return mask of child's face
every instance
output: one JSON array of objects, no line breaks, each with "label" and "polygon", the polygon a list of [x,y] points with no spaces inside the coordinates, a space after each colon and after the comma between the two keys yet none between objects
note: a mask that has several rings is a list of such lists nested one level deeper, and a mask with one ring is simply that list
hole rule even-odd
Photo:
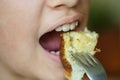
[{"label": "child's face", "polygon": [[[16,74],[18,75],[35,79],[46,80],[64,80],[64,71],[58,55],[50,53],[52,51],[58,51],[60,46],[60,37],[58,32],[54,31],[53,30],[63,24],[67,23],[71,23],[79,19],[79,31],[81,28],[81,30],[86,26],[88,9],[89,0],[0,0],[0,68],[5,67],[3,68],[9,71],[7,72],[14,75]],[[45,34],[49,32],[51,33],[47,34]]]}]

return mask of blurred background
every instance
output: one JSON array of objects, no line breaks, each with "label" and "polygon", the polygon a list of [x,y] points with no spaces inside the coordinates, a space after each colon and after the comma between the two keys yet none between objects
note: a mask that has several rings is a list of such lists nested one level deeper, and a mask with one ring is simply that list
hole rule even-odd
[{"label": "blurred background", "polygon": [[90,0],[92,1],[91,4],[90,12],[89,16],[88,27],[89,29],[94,30],[98,33],[99,33],[99,38],[97,48],[101,49],[101,52],[100,52],[95,55],[100,61],[103,65],[107,73],[109,79],[107,80],[120,80],[120,0]]}]

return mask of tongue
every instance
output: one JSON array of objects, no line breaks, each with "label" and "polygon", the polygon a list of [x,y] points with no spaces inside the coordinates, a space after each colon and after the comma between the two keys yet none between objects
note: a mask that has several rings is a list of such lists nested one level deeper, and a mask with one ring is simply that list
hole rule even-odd
[{"label": "tongue", "polygon": [[52,31],[52,32],[47,33],[40,38],[40,43],[44,49],[48,50],[49,51],[58,51],[60,48],[60,41],[61,43],[60,39],[61,41],[60,37],[60,33],[54,32],[56,31]]}]

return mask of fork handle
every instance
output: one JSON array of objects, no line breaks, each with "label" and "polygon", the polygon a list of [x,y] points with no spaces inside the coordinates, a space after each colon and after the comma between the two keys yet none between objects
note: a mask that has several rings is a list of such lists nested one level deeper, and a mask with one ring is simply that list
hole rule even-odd
[{"label": "fork handle", "polygon": [[103,71],[101,74],[95,75],[90,75],[89,73],[88,77],[91,79],[89,80],[108,80],[106,75]]}]

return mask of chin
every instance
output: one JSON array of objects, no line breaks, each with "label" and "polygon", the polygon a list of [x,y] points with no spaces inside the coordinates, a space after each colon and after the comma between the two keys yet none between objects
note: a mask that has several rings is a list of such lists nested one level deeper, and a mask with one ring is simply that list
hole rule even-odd
[{"label": "chin", "polygon": [[45,80],[65,80],[64,72],[62,71],[55,71],[57,72],[52,72],[51,75],[47,75],[49,76],[48,79]]},{"label": "chin", "polygon": [[[43,68],[45,69],[40,69],[40,71],[35,73],[36,76],[38,80],[65,80],[64,69],[62,67],[58,67],[54,65],[50,64],[51,65],[53,66],[52,70],[50,67]],[[44,64],[43,66],[45,66]],[[37,70],[38,70],[38,69],[37,68]],[[43,72],[43,70],[44,70],[44,71]]]}]

